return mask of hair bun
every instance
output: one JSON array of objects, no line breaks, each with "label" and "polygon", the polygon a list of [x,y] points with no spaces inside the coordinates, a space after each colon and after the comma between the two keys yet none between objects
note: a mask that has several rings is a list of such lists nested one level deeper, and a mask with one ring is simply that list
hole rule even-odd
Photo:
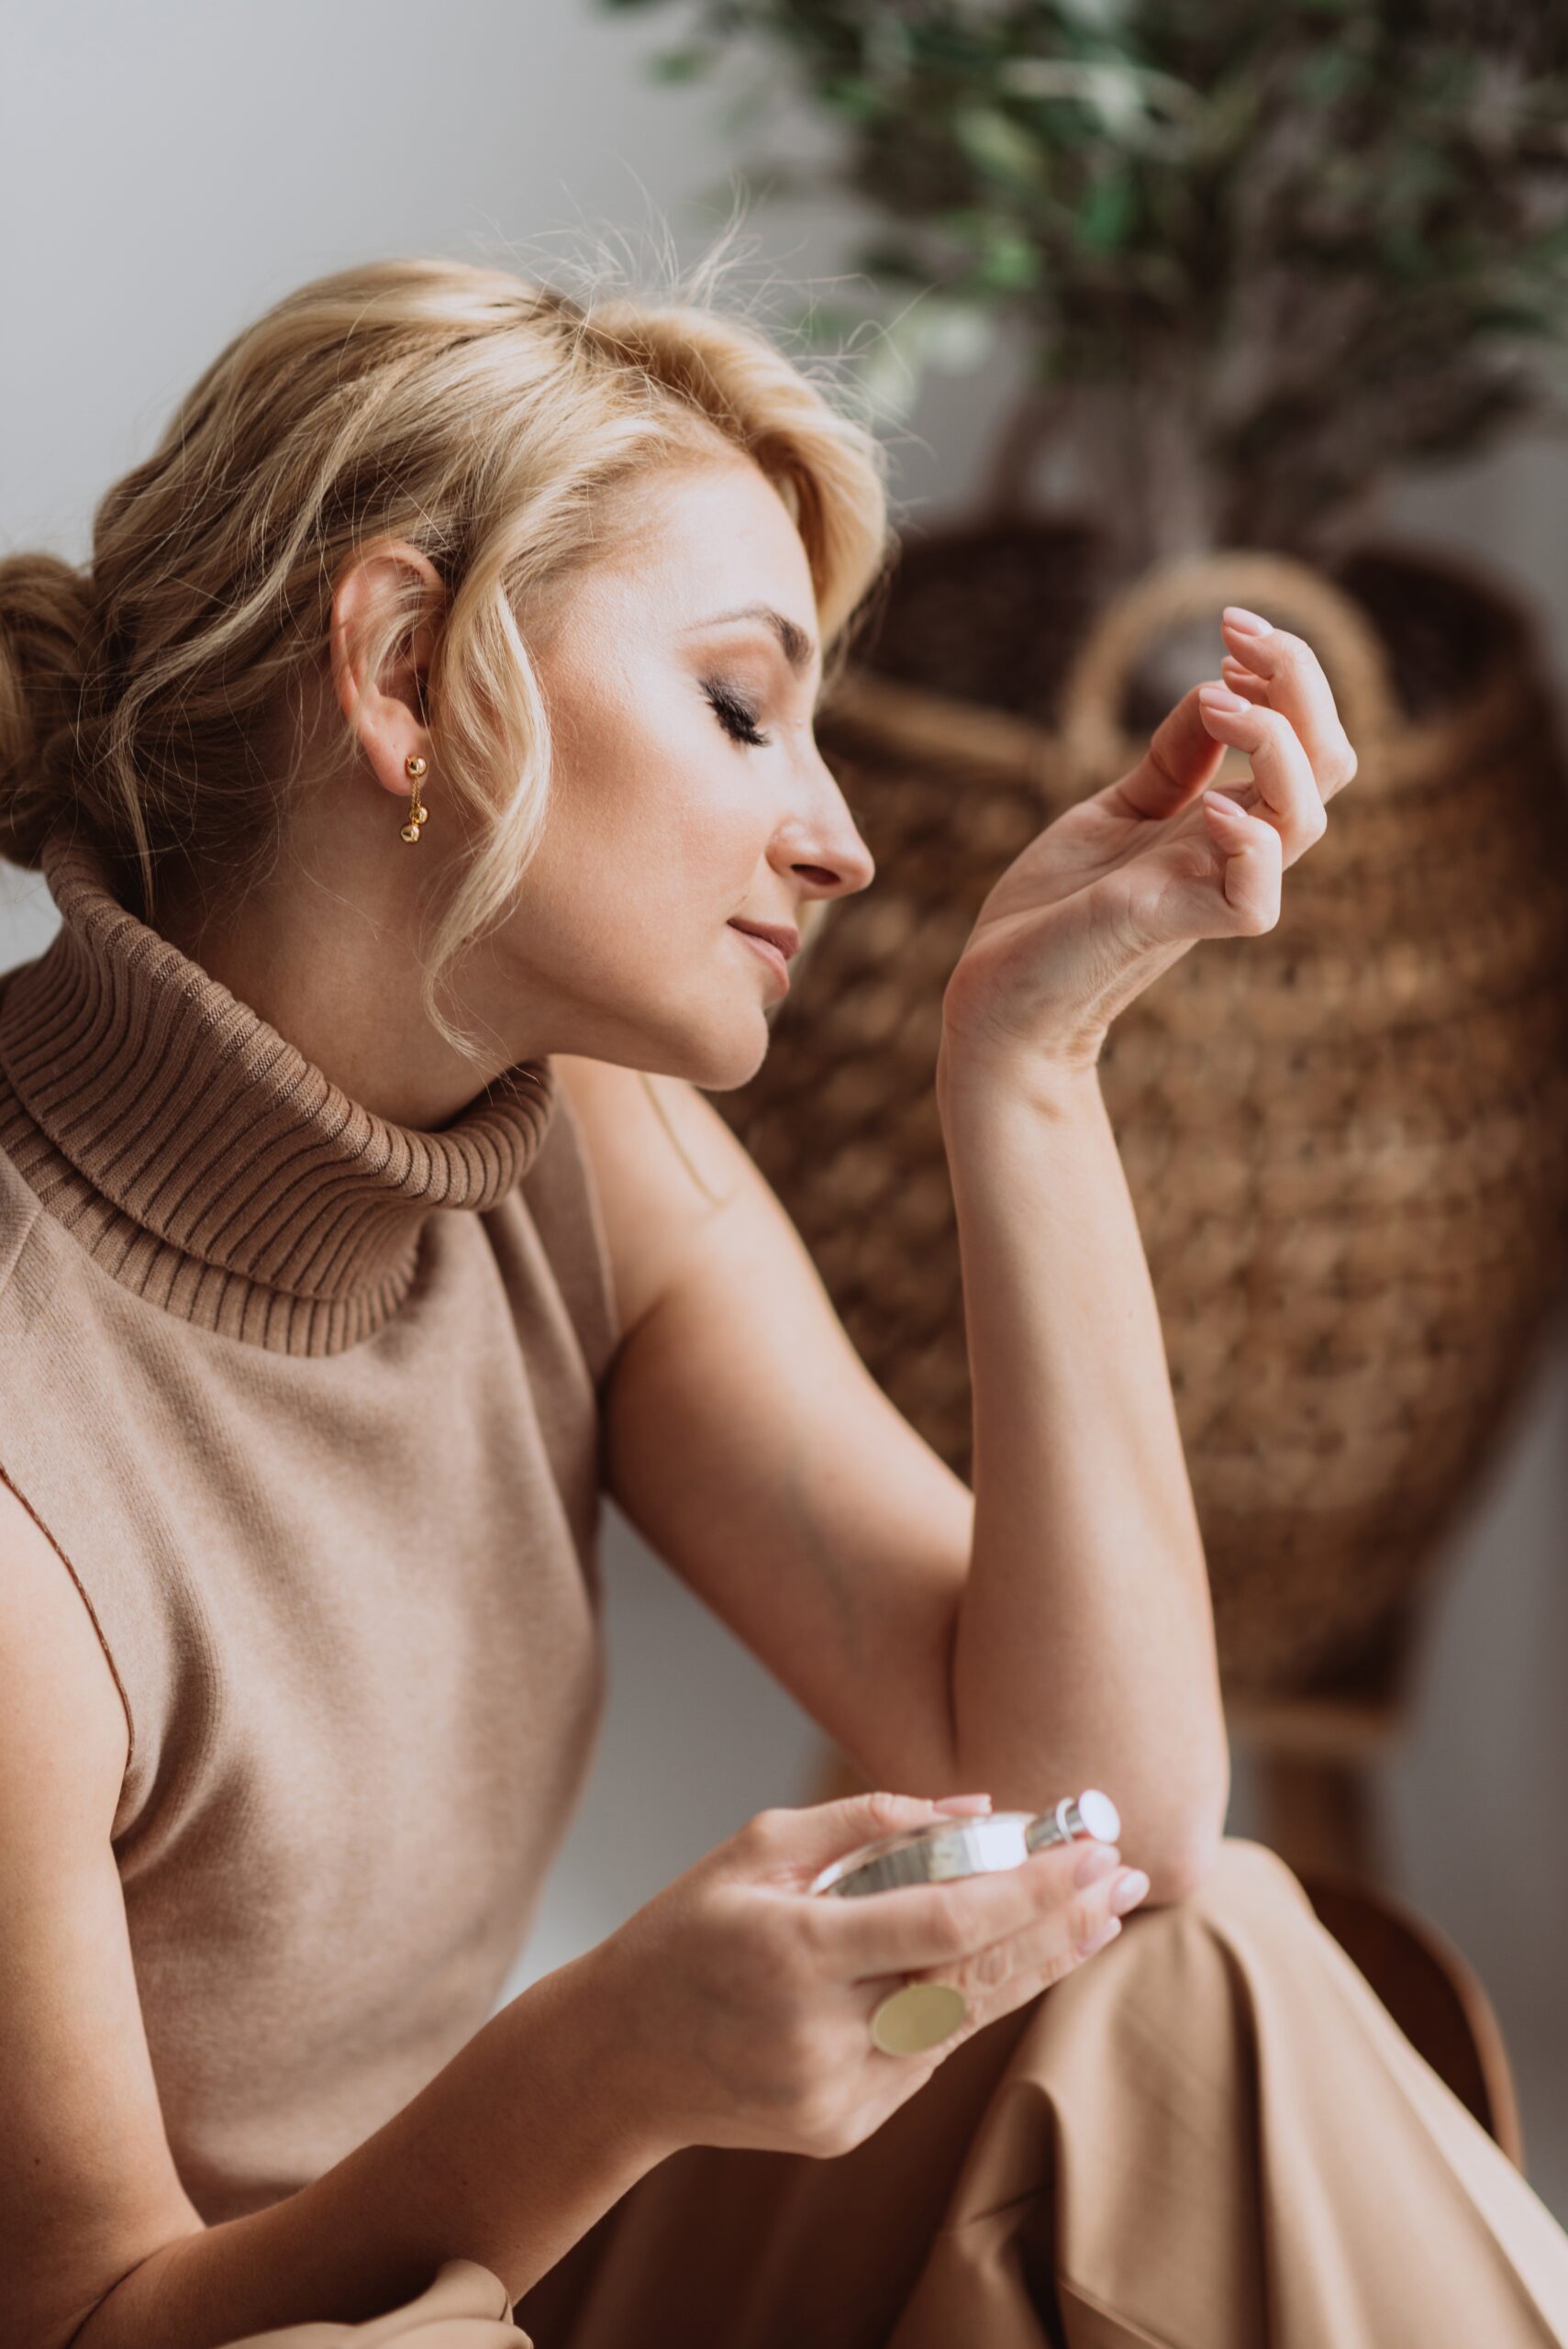
[{"label": "hair bun", "polygon": [[61,816],[69,787],[84,649],[95,621],[91,576],[49,552],[33,552],[0,559],[0,858],[37,870],[43,840]]}]

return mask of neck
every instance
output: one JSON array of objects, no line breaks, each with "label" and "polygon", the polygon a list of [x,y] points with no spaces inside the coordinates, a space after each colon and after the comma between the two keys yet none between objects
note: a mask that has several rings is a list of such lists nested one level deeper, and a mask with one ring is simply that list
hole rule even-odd
[{"label": "neck", "polygon": [[390,1118],[348,1090],[227,982],[135,915],[118,895],[103,855],[90,841],[57,832],[44,846],[42,864],[62,927],[45,953],[0,979],[0,1143],[52,1214],[118,1279],[208,1327],[290,1352],[328,1352],[357,1341],[396,1309],[414,1277],[423,1227],[432,1211],[492,1208],[533,1165],[550,1122],[554,1074],[547,1059],[511,1064],[486,1085],[469,1069],[455,1111],[435,1126]]},{"label": "neck", "polygon": [[[328,879],[316,865],[293,855],[234,906],[203,908],[192,889],[160,885],[158,931],[252,1009],[347,1096],[381,1118],[426,1131],[440,1131],[493,1077],[521,1061],[545,1059],[518,1038],[492,1039],[494,1049],[480,1062],[458,1052],[430,1026],[421,1005],[421,904],[407,870],[389,855],[363,857],[350,868],[351,885]],[[425,852],[397,841],[402,859]]]}]

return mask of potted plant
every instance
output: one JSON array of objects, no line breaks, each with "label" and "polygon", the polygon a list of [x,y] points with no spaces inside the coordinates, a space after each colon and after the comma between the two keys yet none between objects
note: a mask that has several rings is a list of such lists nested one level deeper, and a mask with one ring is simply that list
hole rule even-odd
[{"label": "potted plant", "polygon": [[[1172,695],[1171,640],[1238,599],[1311,637],[1340,693],[1362,770],[1271,932],[1241,956],[1199,947],[1122,1014],[1102,1056],[1103,1083],[1148,1246],[1213,1584],[1221,1669],[1234,1717],[1392,1691],[1424,1575],[1525,1379],[1568,1249],[1568,843],[1554,716],[1527,621],[1495,581],[1370,537],[1378,494],[1396,473],[1559,410],[1568,279],[1568,15],[1469,0],[698,0],[667,77],[750,60],[773,96],[782,59],[799,92],[838,127],[838,179],[883,217],[857,259],[888,325],[868,344],[873,397],[911,396],[925,364],[980,364],[1008,333],[1027,365],[972,515],[906,537],[884,610],[819,728],[880,867],[876,886],[824,922],[758,1079],[717,1102],[792,1208],[855,1341],[896,1402],[962,1475],[970,1458],[956,1236],[930,1084],[942,985],[990,883],[1044,820],[1120,770]],[[795,322],[808,338],[843,338],[851,313],[815,302]],[[763,162],[784,193],[804,183],[789,161]]]},{"label": "potted plant", "polygon": [[[1006,327],[1025,346],[1028,381],[996,443],[982,508],[1009,519],[1029,502],[1047,451],[1111,545],[1107,586],[1178,554],[1241,544],[1322,559],[1359,528],[1366,503],[1397,466],[1458,452],[1557,403],[1568,286],[1568,16],[1488,0],[696,0],[686,39],[655,61],[666,80],[749,65],[737,112],[743,122],[777,110],[780,62],[797,93],[840,128],[839,184],[886,223],[854,256],[880,308],[898,311],[865,346],[860,372],[889,405],[912,395],[926,364],[980,365]],[[808,338],[836,339],[867,315],[815,300],[795,321]],[[771,192],[817,192],[821,167],[766,157]],[[604,0],[626,12],[661,0]]]}]

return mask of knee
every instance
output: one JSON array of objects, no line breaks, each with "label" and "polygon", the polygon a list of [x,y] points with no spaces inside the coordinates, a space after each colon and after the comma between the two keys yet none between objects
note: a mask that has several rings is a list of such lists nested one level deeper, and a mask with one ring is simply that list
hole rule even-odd
[{"label": "knee", "polygon": [[[1260,2004],[1271,2006],[1282,1977],[1296,1982],[1317,1974],[1324,1935],[1303,1884],[1276,1852],[1247,1838],[1222,1836],[1207,1867],[1181,1898],[1132,1909],[1114,1943],[1082,1965],[1051,1994],[1063,2003],[1060,2019],[1085,2029],[1090,2015],[1103,2013],[1106,2030],[1122,2044],[1128,2032],[1147,2055],[1152,2047],[1187,2048],[1207,2032],[1219,2052],[1252,2043]],[[1217,2077],[1227,2071],[1216,2053]]]},{"label": "knee", "polygon": [[1270,1848],[1247,1838],[1222,1836],[1209,1864],[1182,1898],[1129,1911],[1119,1936],[1062,1979],[1045,1998],[1052,2046],[1070,2045],[1072,2077],[1084,2065],[1097,2099],[1124,2060],[1141,2100],[1162,2064],[1174,2068],[1173,2096],[1186,2097],[1198,2082],[1225,2098],[1247,2096],[1259,2033],[1284,1997],[1310,1992],[1319,1977],[1322,1932],[1305,1889],[1290,1867]]}]

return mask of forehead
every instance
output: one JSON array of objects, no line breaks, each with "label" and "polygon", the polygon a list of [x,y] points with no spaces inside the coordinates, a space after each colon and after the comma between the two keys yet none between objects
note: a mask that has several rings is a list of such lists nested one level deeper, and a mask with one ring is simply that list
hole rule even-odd
[{"label": "forehead", "polygon": [[815,596],[804,544],[780,495],[755,464],[740,456],[666,470],[639,485],[623,533],[592,574],[612,596],[655,597],[677,624],[766,596],[808,629],[815,618]]}]

